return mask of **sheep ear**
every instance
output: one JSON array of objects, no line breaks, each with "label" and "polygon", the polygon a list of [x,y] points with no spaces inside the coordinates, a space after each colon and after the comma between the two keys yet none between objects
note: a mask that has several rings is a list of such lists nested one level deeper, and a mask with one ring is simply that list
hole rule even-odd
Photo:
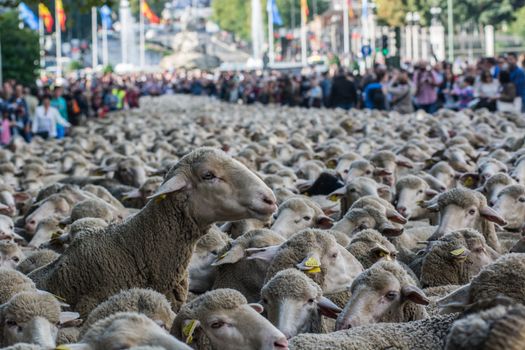
[{"label": "sheep ear", "polygon": [[391,237],[395,237],[401,235],[403,232],[403,228],[400,228],[396,227],[389,222],[385,222],[380,225],[379,230],[384,236]]},{"label": "sheep ear", "polygon": [[211,265],[214,266],[218,266],[226,264],[232,264],[236,263],[245,257],[246,255],[245,251],[240,246],[236,245],[232,247],[227,251],[216,259],[215,260]]},{"label": "sheep ear", "polygon": [[432,198],[439,194],[438,192],[432,189],[429,188],[425,190],[425,193],[426,197],[431,198]]},{"label": "sheep ear", "polygon": [[332,192],[328,195],[327,196],[328,199],[332,201],[336,201],[342,197],[346,195],[346,186],[344,186]]},{"label": "sheep ear", "polygon": [[377,176],[388,176],[392,175],[392,172],[383,168],[376,168],[374,171],[374,175]]},{"label": "sheep ear", "polygon": [[30,199],[31,198],[30,194],[29,194],[25,192],[17,192],[13,194],[13,198],[14,197],[16,203],[20,203]]},{"label": "sheep ear", "polygon": [[395,210],[391,209],[386,209],[386,215],[389,220],[396,223],[402,224],[406,224],[407,222],[406,218],[403,217],[400,213]]},{"label": "sheep ear", "polygon": [[0,210],[5,210],[9,208],[10,207],[2,203],[0,203]]},{"label": "sheep ear", "polygon": [[470,284],[468,284],[462,287],[461,287],[450,294],[438,300],[437,303],[438,307],[442,309],[441,312],[443,314],[449,313],[460,312],[464,310],[467,305],[468,307],[470,296]]},{"label": "sheep ear", "polygon": [[160,185],[156,193],[148,198],[149,199],[157,198],[171,193],[177,192],[189,186],[188,181],[182,173],[178,173]]},{"label": "sheep ear", "polygon": [[247,258],[248,260],[257,259],[262,260],[267,262],[271,262],[275,256],[280,247],[280,245],[276,245],[274,246],[270,246],[262,248],[251,248],[245,249],[245,251],[248,257]]},{"label": "sheep ear", "polygon": [[343,310],[339,307],[337,305],[327,298],[323,296],[318,300],[317,305],[319,310],[322,315],[333,319],[337,319],[338,315]]},{"label": "sheep ear", "polygon": [[83,343],[77,343],[75,344],[63,344],[58,346],[53,349],[55,350],[93,350],[93,349],[89,344]]},{"label": "sheep ear", "polygon": [[247,305],[249,306],[253,309],[258,313],[260,314],[264,311],[264,307],[261,305],[257,303],[251,303]]},{"label": "sheep ear", "polygon": [[75,320],[79,319],[80,315],[79,313],[75,312],[66,312],[64,311],[60,313],[59,321],[60,319],[60,324],[63,324]]},{"label": "sheep ear", "polygon": [[470,172],[469,172],[462,174],[459,179],[459,182],[464,186],[468,188],[475,188],[475,187],[479,181],[479,174]]},{"label": "sheep ear", "polygon": [[428,305],[430,301],[426,296],[423,291],[422,291],[417,287],[412,285],[409,285],[402,287],[401,292],[402,295],[405,300],[408,300],[421,305]]},{"label": "sheep ear", "polygon": [[397,157],[396,158],[396,164],[399,166],[407,168],[411,168],[410,169],[414,167],[413,163],[406,159],[400,158],[399,156]]},{"label": "sheep ear", "polygon": [[487,220],[495,223],[501,226],[505,226],[507,223],[504,218],[499,215],[496,211],[489,207],[486,206],[480,209],[480,215],[486,219]]},{"label": "sheep ear", "polygon": [[321,264],[321,260],[318,254],[312,253],[308,254],[300,263],[296,264],[296,267],[301,270],[306,272],[315,273],[320,271]]},{"label": "sheep ear", "polygon": [[129,199],[138,198],[142,197],[142,195],[139,189],[134,189],[134,190],[124,193],[124,195],[122,199],[125,200]]},{"label": "sheep ear", "polygon": [[323,215],[324,216],[319,216],[317,219],[316,226],[319,228],[324,229],[328,229],[332,227],[334,222],[335,221],[331,218]]},{"label": "sheep ear", "polygon": [[390,251],[385,247],[382,245],[378,243],[376,243],[374,247],[370,250],[373,254],[381,258],[385,258],[387,260],[392,260],[390,255]]}]

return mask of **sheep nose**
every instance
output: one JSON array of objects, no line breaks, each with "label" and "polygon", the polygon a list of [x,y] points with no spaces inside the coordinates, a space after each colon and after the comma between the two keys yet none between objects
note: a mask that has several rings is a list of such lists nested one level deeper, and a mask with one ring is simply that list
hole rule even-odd
[{"label": "sheep nose", "polygon": [[489,206],[492,207],[495,205],[495,201],[494,200],[490,200],[489,202]]},{"label": "sheep nose", "polygon": [[275,198],[273,196],[271,197],[263,194],[262,197],[262,201],[266,204],[270,205],[274,205],[276,204],[275,202]]},{"label": "sheep nose", "polygon": [[274,342],[274,347],[277,349],[288,349],[288,342],[286,338],[282,337]]},{"label": "sheep nose", "polygon": [[30,220],[30,221],[26,223],[25,227],[27,231],[33,231],[36,227],[36,221],[34,219]]},{"label": "sheep nose", "polygon": [[404,216],[405,218],[406,216],[406,214],[407,208],[403,206],[400,206],[396,208],[398,212]]}]

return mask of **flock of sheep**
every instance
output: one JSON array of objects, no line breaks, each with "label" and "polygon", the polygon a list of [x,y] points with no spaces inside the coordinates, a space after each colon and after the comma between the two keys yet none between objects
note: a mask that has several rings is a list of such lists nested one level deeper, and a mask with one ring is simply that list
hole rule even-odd
[{"label": "flock of sheep", "polygon": [[23,142],[18,140],[0,152],[0,346],[11,350],[226,349],[294,350],[325,349],[463,349],[525,349],[525,182],[525,122],[523,116],[482,111],[440,112],[434,117],[419,112],[409,115],[375,111],[309,110],[276,106],[241,106],[186,95],[142,99],[142,109],[119,112],[74,129],[65,140]]}]

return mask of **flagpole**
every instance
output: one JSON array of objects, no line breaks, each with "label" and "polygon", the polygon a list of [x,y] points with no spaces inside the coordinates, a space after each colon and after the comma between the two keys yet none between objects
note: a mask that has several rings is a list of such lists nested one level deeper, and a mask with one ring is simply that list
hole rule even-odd
[{"label": "flagpole", "polygon": [[103,34],[102,36],[103,62],[104,67],[106,67],[109,65],[109,61],[108,42],[108,34],[107,21],[103,20],[102,23]]},{"label": "flagpole", "polygon": [[343,41],[344,59],[343,61],[345,66],[349,65],[350,48],[349,41],[349,13],[348,0],[342,0],[343,16]]},{"label": "flagpole", "polygon": [[[268,56],[270,65],[273,65],[275,61],[274,44],[274,38],[273,17],[273,1],[275,0],[267,0],[268,4],[267,3],[268,20],[268,36],[269,50],[269,54]],[[268,5],[269,3],[270,5],[269,7]]]},{"label": "flagpole", "polygon": [[301,62],[303,66],[306,66],[307,62],[307,51],[306,24],[306,12],[304,6],[301,6]]},{"label": "flagpole", "polygon": [[3,86],[3,71],[2,54],[1,37],[1,32],[0,35],[0,86]]},{"label": "flagpole", "polygon": [[62,68],[61,35],[61,30],[59,17],[59,13],[57,4],[57,0],[55,0],[55,26],[56,34],[55,32],[56,38],[56,50],[57,72],[57,77],[62,77]]},{"label": "flagpole", "polygon": [[140,0],[140,17],[139,15],[140,21],[139,25],[140,27],[140,68],[144,70],[145,62],[145,33],[144,12],[144,0]]},{"label": "flagpole", "polygon": [[39,16],[39,34],[40,62],[41,74],[42,76],[44,69],[45,71],[45,40],[44,21],[42,16]]},{"label": "flagpole", "polygon": [[91,10],[92,14],[92,68],[95,69],[98,65],[98,45],[97,24],[97,8],[93,6]]}]

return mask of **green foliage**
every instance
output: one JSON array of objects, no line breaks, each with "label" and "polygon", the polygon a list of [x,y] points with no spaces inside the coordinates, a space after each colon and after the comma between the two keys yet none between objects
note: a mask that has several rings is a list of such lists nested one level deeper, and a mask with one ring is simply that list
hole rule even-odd
[{"label": "green foliage", "polygon": [[524,40],[525,40],[525,21],[523,20],[525,17],[525,6],[518,10],[515,15],[516,19],[516,20],[511,24],[509,29],[511,33],[512,33],[519,36]]},{"label": "green foliage", "polygon": [[113,67],[110,65],[108,65],[104,67],[103,70],[103,74],[113,73],[114,71]]},{"label": "green foliage", "polygon": [[212,0],[212,19],[218,24],[220,28],[229,32],[233,33],[236,37],[249,40],[251,31],[250,23],[251,15],[251,2],[246,0]]},{"label": "green foliage", "polygon": [[[296,27],[299,27],[301,23],[300,0],[276,0],[277,5],[283,22],[284,27],[291,28],[294,22]],[[314,15],[314,3],[315,1],[316,14],[321,14],[330,8],[330,1],[324,0],[308,0],[309,16],[308,20],[313,19]],[[264,0],[260,0],[264,9],[266,9],[266,3]]]},{"label": "green foliage", "polygon": [[80,61],[76,60],[72,60],[69,64],[69,68],[68,66],[69,71],[75,71],[79,70],[83,68],[83,64]]},{"label": "green foliage", "polygon": [[26,85],[34,85],[38,72],[39,48],[38,33],[27,28],[21,29],[18,28],[19,22],[17,11],[9,11],[0,15],[0,38],[2,49],[2,70],[4,79],[14,79]]}]

